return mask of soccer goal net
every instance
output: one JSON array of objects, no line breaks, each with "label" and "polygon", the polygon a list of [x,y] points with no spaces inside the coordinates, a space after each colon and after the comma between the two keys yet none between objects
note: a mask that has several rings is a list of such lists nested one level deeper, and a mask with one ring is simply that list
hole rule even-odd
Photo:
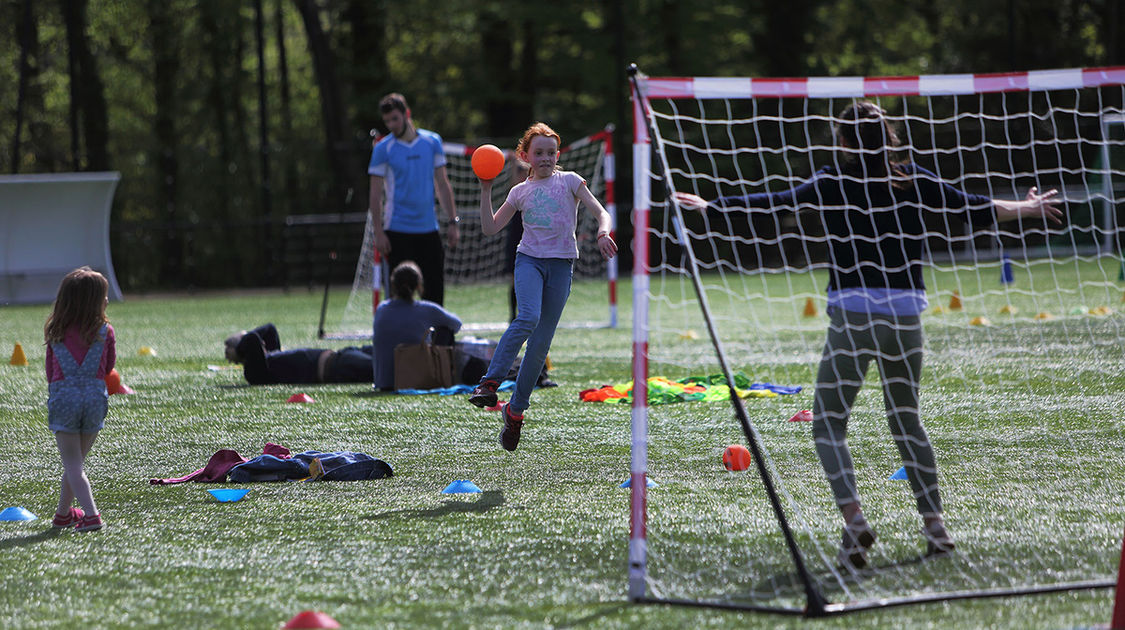
[{"label": "soccer goal net", "polygon": [[[503,330],[510,320],[509,286],[513,259],[521,225],[518,217],[504,230],[493,236],[483,234],[479,221],[480,185],[471,168],[471,156],[476,146],[446,142],[444,146],[447,173],[461,220],[460,242],[456,248],[445,252],[446,283],[454,285],[474,284],[489,296],[463,304],[447,301],[446,305],[463,317],[466,331]],[[597,223],[589,213],[579,209],[577,232],[579,257],[575,265],[575,290],[597,291],[601,281],[601,294],[608,296],[602,316],[587,312],[567,312],[560,325],[572,327],[615,327],[617,318],[616,297],[617,260],[604,261],[599,252],[596,243]],[[353,338],[370,336],[374,308],[386,295],[384,286],[390,272],[373,247],[374,231],[368,215],[352,288],[337,331],[326,334],[327,338]],[[614,195],[613,126],[607,126],[603,130],[565,145],[560,151],[559,168],[576,172],[584,177],[592,193],[603,203],[614,221],[616,213]],[[494,209],[505,201],[509,190],[525,172],[516,159],[508,159],[503,171],[494,181],[492,192]],[[447,225],[441,227],[443,242]]]},{"label": "soccer goal net", "polygon": [[[634,377],[630,589],[632,599],[818,615],[906,603],[1112,586],[1116,574],[1125,510],[1120,492],[1125,450],[1125,328],[1121,247],[1125,192],[1125,67],[984,75],[810,79],[656,78],[634,73]],[[868,100],[900,140],[890,159],[890,175],[845,168],[883,151],[839,142],[841,111]],[[836,478],[853,477],[865,516],[878,536],[861,569],[838,559],[843,521],[826,469]],[[1023,200],[1031,187],[1058,190],[1061,225],[1038,216],[1000,223],[965,218],[993,211],[991,202],[957,206],[957,197]],[[658,383],[700,376],[736,386],[729,402],[659,404]],[[937,487],[954,551],[928,557],[920,504]],[[848,386],[859,388],[845,429],[814,440],[815,425],[849,410],[828,404],[832,393],[844,400]],[[754,462],[746,473],[728,472],[719,459],[725,445],[749,445]],[[916,405],[885,404],[880,372],[894,385],[920,388]],[[911,414],[919,414],[936,456],[937,484],[921,453],[925,436],[905,425]],[[799,201],[778,194],[816,177],[836,182]],[[833,292],[834,313],[866,312],[845,326],[827,314],[829,279],[853,278]],[[881,206],[875,193],[857,202],[839,189],[879,190],[914,204]],[[919,202],[923,186],[959,192],[929,207]],[[911,298],[910,308],[874,324],[893,297]],[[827,371],[817,375],[831,327],[837,333]],[[870,347],[867,380],[841,369],[861,361]],[[818,380],[825,393],[824,412],[811,417]],[[690,193],[710,202],[705,208],[676,193]],[[909,360],[923,354],[923,373]]]}]

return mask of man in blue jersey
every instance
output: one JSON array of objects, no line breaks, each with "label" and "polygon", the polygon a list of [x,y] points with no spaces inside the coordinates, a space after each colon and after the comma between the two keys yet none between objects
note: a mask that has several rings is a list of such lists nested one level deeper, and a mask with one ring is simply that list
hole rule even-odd
[{"label": "man in blue jersey", "polygon": [[450,222],[447,232],[449,249],[456,248],[459,239],[458,216],[446,170],[446,164],[440,136],[433,132],[415,127],[406,100],[401,94],[393,93],[382,98],[379,108],[384,122],[390,134],[377,142],[373,150],[368,170],[370,177],[370,207],[376,248],[387,260],[392,270],[405,260],[414,260],[422,270],[424,292],[421,298],[442,305],[444,296],[444,252],[434,205],[435,193],[440,206]]}]

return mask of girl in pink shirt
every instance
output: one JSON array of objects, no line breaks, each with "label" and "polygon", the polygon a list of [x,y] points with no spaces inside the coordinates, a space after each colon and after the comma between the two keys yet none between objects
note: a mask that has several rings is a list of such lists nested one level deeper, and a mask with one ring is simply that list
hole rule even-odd
[{"label": "girl in pink shirt", "polygon": [[513,187],[501,207],[494,212],[491,199],[491,180],[481,180],[481,225],[485,234],[497,234],[520,210],[523,223],[523,235],[517,249],[514,271],[517,315],[500,339],[487,373],[468,400],[479,408],[497,404],[496,389],[526,340],[527,346],[512,395],[502,412],[504,425],[499,437],[502,447],[510,452],[517,448],[525,409],[546,359],[554,333],[569,295],[574,261],[578,256],[576,237],[577,208],[580,201],[596,218],[599,224],[597,239],[600,253],[606,260],[617,254],[617,248],[611,236],[611,217],[577,173],[557,170],[561,138],[545,123],[536,123],[525,132],[517,147],[517,156],[531,167],[527,180]]},{"label": "girl in pink shirt", "polygon": [[[84,471],[84,461],[104,423],[108,408],[108,396],[104,380],[115,364],[115,335],[105,315],[108,298],[108,283],[105,277],[88,267],[82,267],[67,274],[61,282],[53,309],[44,327],[45,341],[47,345],[45,367],[49,386],[48,411],[48,428],[54,432],[64,471],[61,482],[60,496],[53,526],[58,528],[73,527],[79,532],[100,529],[103,523],[93,498],[89,481]],[[71,507],[76,498],[82,509]]]}]

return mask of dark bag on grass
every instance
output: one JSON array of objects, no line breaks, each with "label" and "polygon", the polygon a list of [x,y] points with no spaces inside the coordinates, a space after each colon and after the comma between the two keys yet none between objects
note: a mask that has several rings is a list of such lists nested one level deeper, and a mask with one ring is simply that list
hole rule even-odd
[{"label": "dark bag on grass", "polygon": [[453,385],[453,351],[451,346],[439,346],[426,343],[418,344],[399,344],[394,351],[394,386],[396,390],[446,388]]}]

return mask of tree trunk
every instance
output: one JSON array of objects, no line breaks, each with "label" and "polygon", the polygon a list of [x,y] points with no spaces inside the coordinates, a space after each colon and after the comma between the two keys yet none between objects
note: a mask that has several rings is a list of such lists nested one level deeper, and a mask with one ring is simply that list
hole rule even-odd
[{"label": "tree trunk", "polygon": [[[519,136],[533,117],[534,80],[537,62],[534,35],[535,23],[531,20],[517,22],[500,10],[489,10],[481,15],[481,53],[486,73],[493,85],[485,106],[488,133],[495,137]],[[513,35],[518,33],[524,42],[522,56],[516,56]],[[519,67],[514,65],[518,59]]]},{"label": "tree trunk", "polygon": [[1125,30],[1123,26],[1125,22],[1125,11],[1120,0],[1105,0],[1103,25],[1101,29],[1103,42],[1106,48],[1106,58],[1101,62],[1105,65],[1118,65],[1125,64]]},{"label": "tree trunk", "polygon": [[177,104],[176,89],[180,65],[179,53],[176,47],[176,35],[179,30],[165,0],[148,0],[150,23],[149,33],[153,56],[154,106],[154,134],[158,153],[156,161],[159,186],[157,197],[159,201],[165,226],[163,249],[164,259],[160,269],[160,280],[163,285],[168,286],[179,284],[183,277],[182,263],[184,243],[176,223],[178,218],[177,208],[179,195],[178,178],[178,157],[176,135]]},{"label": "tree trunk", "polygon": [[28,149],[32,154],[33,171],[50,172],[56,170],[56,161],[54,153],[51,149],[50,129],[44,118],[44,92],[40,77],[42,60],[39,42],[38,24],[33,8],[33,0],[24,0],[21,4],[20,20],[17,30],[20,49],[15,132],[13,136],[11,152],[11,173],[20,172],[25,150],[22,143],[22,133],[25,123],[28,130]]},{"label": "tree trunk", "polygon": [[260,211],[262,222],[262,232],[265,236],[263,251],[264,259],[261,268],[263,279],[270,284],[276,284],[279,277],[278,272],[284,263],[278,257],[277,250],[280,234],[273,217],[269,137],[268,112],[266,85],[265,48],[265,21],[262,0],[254,0],[254,21],[255,43],[257,58],[257,84],[259,135],[259,165]]},{"label": "tree trunk", "polygon": [[350,26],[350,36],[348,42],[351,58],[351,70],[349,78],[355,120],[367,127],[374,125],[381,119],[377,104],[384,94],[390,92],[386,45],[386,23],[388,18],[385,0],[349,0],[345,12],[345,18]]},{"label": "tree trunk", "polygon": [[17,91],[17,102],[15,120],[15,126],[12,139],[10,171],[14,174],[19,173],[21,157],[21,141],[24,116],[26,110],[27,88],[31,78],[31,65],[29,59],[33,53],[33,48],[37,39],[34,35],[34,16],[32,12],[31,0],[24,0],[21,5],[21,10],[18,31],[18,38],[20,47],[19,64],[19,77]]},{"label": "tree trunk", "polygon": [[76,170],[106,171],[110,168],[108,149],[108,115],[103,83],[87,37],[87,0],[70,0],[62,3],[68,46],[68,57],[71,61],[71,125],[80,124],[86,151],[86,169],[82,169],[82,161],[77,139],[77,131],[72,128],[72,160]]},{"label": "tree trunk", "polygon": [[288,0],[276,0],[275,9],[275,22],[280,94],[280,127],[278,156],[282,163],[284,193],[280,198],[279,210],[282,215],[288,214],[289,208],[296,203],[298,194],[294,147],[289,144],[293,137],[292,120],[292,101],[285,38],[284,3]]},{"label": "tree trunk", "polygon": [[787,0],[783,2],[768,1],[764,3],[766,27],[762,49],[771,52],[766,56],[767,66],[767,75],[775,77],[799,77],[808,75],[806,61],[807,47],[805,41],[805,29],[810,17],[810,13],[808,0]]},{"label": "tree trunk", "polygon": [[294,0],[305,27],[319,92],[329,164],[334,177],[333,188],[329,204],[335,208],[343,207],[347,200],[349,190],[354,190],[354,183],[349,176],[353,167],[346,118],[335,56],[320,23],[318,9],[314,0]]}]

